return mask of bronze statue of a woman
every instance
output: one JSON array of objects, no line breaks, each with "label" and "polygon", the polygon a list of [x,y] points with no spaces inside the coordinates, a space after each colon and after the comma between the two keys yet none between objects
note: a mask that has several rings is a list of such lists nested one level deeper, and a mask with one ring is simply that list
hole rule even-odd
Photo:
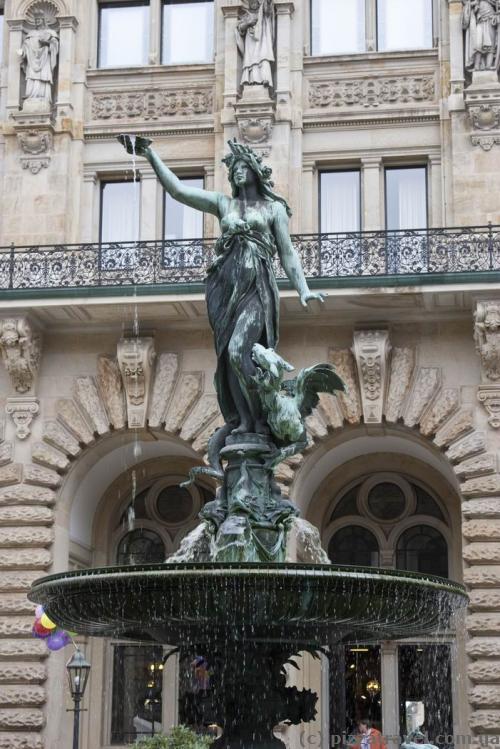
[{"label": "bronze statue of a woman", "polygon": [[184,185],[162,161],[151,147],[151,142],[140,137],[121,136],[120,140],[128,151],[147,158],[165,189],[173,198],[190,207],[215,215],[220,223],[221,235],[216,244],[216,259],[208,271],[206,294],[209,321],[213,331],[217,356],[215,383],[219,404],[229,432],[265,434],[269,431],[255,383],[256,367],[251,355],[255,343],[274,350],[278,343],[279,297],[273,266],[273,257],[277,253],[287,276],[304,306],[312,299],[323,301],[323,294],[310,292],[299,258],[290,240],[289,229],[290,209],[286,201],[274,192],[270,168],[262,164],[262,159],[250,147],[229,140],[230,153],[224,158],[232,191],[232,196]]}]

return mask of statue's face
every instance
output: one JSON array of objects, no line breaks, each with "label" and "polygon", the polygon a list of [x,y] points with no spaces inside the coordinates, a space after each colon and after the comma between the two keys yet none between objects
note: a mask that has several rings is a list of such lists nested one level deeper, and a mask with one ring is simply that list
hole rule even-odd
[{"label": "statue's face", "polygon": [[259,8],[260,3],[259,0],[250,0],[249,5],[250,10],[255,11],[257,11]]},{"label": "statue's face", "polygon": [[40,28],[44,26],[44,21],[43,17],[39,16],[36,16],[35,19],[35,26],[36,28]]},{"label": "statue's face", "polygon": [[241,187],[250,185],[255,184],[256,180],[256,176],[252,169],[242,160],[238,160],[235,165],[233,169],[233,179],[236,186]]}]

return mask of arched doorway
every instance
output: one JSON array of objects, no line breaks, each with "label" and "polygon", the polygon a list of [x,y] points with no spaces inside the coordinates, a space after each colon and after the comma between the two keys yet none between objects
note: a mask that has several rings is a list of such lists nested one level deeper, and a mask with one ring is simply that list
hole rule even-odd
[{"label": "arched doorway", "polygon": [[[402,427],[373,429],[358,427],[347,429],[319,445],[303,462],[293,487],[293,496],[311,499],[302,505],[305,517],[320,528],[323,546],[335,564],[388,567],[438,575],[462,581],[461,525],[459,487],[451,466],[441,453],[413,432]],[[465,720],[464,696],[457,687],[456,675],[462,670],[465,657],[463,643],[455,630],[451,629],[433,638],[418,641],[341,643],[330,651],[328,679],[323,676],[322,715],[322,726],[328,726],[329,736],[343,743],[361,718],[368,718],[387,736],[393,736],[392,746],[402,743],[400,738],[419,728],[432,740],[441,734],[458,734]]]}]

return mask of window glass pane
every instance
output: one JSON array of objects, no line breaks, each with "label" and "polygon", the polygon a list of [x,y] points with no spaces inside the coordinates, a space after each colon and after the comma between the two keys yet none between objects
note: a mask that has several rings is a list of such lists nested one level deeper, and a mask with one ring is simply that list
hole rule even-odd
[{"label": "window glass pane", "polygon": [[360,230],[360,173],[355,171],[347,172],[330,172],[321,174],[321,233],[349,232],[356,232]]},{"label": "window glass pane", "polygon": [[101,223],[101,243],[116,242],[137,241],[139,234],[140,190],[140,182],[112,182],[104,184],[102,190]]},{"label": "window glass pane", "polygon": [[[182,204],[175,200],[167,193],[165,193],[165,231],[164,238],[170,240],[200,238],[203,236],[203,216],[202,212]],[[204,184],[203,178],[188,178],[180,180],[182,183],[191,187],[203,188]]]},{"label": "window glass pane", "polygon": [[343,54],[361,52],[365,50],[365,0],[312,0],[311,10],[312,16],[311,22],[312,32],[312,55]]},{"label": "window glass pane", "polygon": [[373,534],[368,530],[359,526],[349,526],[336,532],[329,543],[328,554],[333,564],[367,566],[378,566],[379,562],[379,549],[377,540]]},{"label": "window glass pane", "polygon": [[213,4],[212,0],[193,1],[189,2],[171,0],[163,5],[163,29],[162,62],[166,64],[200,63],[213,61]]},{"label": "window glass pane", "polygon": [[446,540],[438,530],[430,526],[420,525],[409,528],[398,539],[396,566],[399,569],[446,577],[448,576],[448,550]]},{"label": "window glass pane", "polygon": [[427,228],[427,199],[426,170],[424,166],[419,168],[395,169],[386,169],[387,230],[409,230]]},{"label": "window glass pane", "polygon": [[155,563],[162,563],[165,559],[165,551],[163,542],[160,536],[153,531],[141,528],[128,532],[120,542],[117,553],[117,564],[122,565],[131,565]]},{"label": "window glass pane", "polygon": [[141,4],[128,4],[126,5],[104,5],[100,8],[99,67],[105,67],[143,65],[148,63],[149,29],[149,9],[147,5]]},{"label": "window glass pane", "polygon": [[396,519],[404,512],[406,505],[405,494],[399,486],[391,482],[383,482],[374,486],[370,491],[368,497],[368,504],[370,511],[374,516],[383,521]]},{"label": "window glass pane", "polygon": [[[416,743],[435,742],[438,737],[452,736],[453,732],[451,682],[451,669],[450,646],[441,644],[424,644],[420,645],[399,645],[399,659],[400,731],[402,736],[407,736]],[[415,735],[415,731],[424,736]]]},{"label": "window glass pane", "polygon": [[111,744],[115,745],[132,744],[136,738],[161,732],[163,661],[163,648],[155,646],[115,645],[113,649],[113,674],[111,730]]},{"label": "window glass pane", "polygon": [[408,0],[378,0],[378,50],[399,50],[429,48],[433,46],[432,12],[432,0],[412,0],[410,10]]}]

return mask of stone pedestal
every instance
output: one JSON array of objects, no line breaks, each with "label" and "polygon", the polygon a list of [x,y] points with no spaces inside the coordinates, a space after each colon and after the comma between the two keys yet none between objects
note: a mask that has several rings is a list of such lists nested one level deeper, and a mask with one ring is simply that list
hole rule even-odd
[{"label": "stone pedestal", "polygon": [[472,77],[472,83],[465,91],[465,105],[468,112],[473,131],[471,138],[472,145],[479,146],[486,151],[490,150],[495,145],[500,144],[500,85],[496,71],[490,70],[474,71]]}]

